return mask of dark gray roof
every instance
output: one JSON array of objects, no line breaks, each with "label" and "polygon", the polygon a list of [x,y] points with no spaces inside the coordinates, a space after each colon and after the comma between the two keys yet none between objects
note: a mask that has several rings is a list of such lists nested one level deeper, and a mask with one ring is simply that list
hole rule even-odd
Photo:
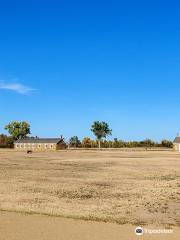
[{"label": "dark gray roof", "polygon": [[60,138],[27,138],[23,139],[20,139],[14,142],[17,143],[58,143],[64,140]]},{"label": "dark gray roof", "polygon": [[180,143],[180,137],[176,137],[174,140],[174,143]]}]

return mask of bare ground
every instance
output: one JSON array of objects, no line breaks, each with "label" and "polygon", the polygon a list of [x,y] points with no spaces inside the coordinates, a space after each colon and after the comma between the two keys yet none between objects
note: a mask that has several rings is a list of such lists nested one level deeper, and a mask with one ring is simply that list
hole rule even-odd
[{"label": "bare ground", "polygon": [[[0,239],[3,240],[154,240],[180,240],[180,228],[176,227],[172,227],[172,233],[160,234],[145,233],[141,236],[136,236],[135,231],[135,226],[129,225],[130,224],[121,225],[110,223],[97,222],[77,220],[55,217],[51,217],[40,215],[28,215],[16,213],[0,212]],[[157,227],[149,226],[148,225],[148,229],[157,229]]]},{"label": "bare ground", "polygon": [[67,151],[34,153],[31,155],[22,152],[8,151],[0,151],[0,209],[3,210],[32,213],[37,213],[79,219],[113,222],[120,224],[149,225],[174,226],[180,227],[180,154],[170,151],[131,151],[127,152],[119,151],[77,151]]}]

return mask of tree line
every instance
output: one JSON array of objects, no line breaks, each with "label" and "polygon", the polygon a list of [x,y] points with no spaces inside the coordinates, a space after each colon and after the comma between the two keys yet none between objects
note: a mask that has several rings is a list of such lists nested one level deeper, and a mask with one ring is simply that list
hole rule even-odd
[{"label": "tree line", "polygon": [[[171,141],[167,140],[163,140],[160,142],[154,142],[154,141],[150,139],[146,139],[141,141],[125,141],[115,138],[112,140],[106,140],[107,136],[113,135],[112,134],[112,130],[106,122],[95,121],[92,125],[90,129],[93,134],[95,135],[96,139],[97,140],[94,140],[88,137],[86,137],[81,140],[76,136],[71,137],[66,143],[69,147],[76,148],[124,148],[143,147],[147,148],[152,147],[162,147],[171,148],[173,147],[173,143]],[[15,141],[19,139],[28,138],[31,133],[30,126],[30,124],[24,121],[20,122],[16,121],[14,121],[5,126],[5,130],[7,130],[9,134],[8,136],[3,134],[0,134],[0,147],[2,148],[6,148],[13,147],[14,140]]]},{"label": "tree line", "polygon": [[[157,147],[161,147],[172,148],[173,146],[173,145],[172,141],[167,140],[163,140],[160,142],[156,142],[150,139],[146,139],[141,141],[125,141],[115,138],[112,140],[105,140],[101,141],[101,147],[104,148],[129,148],[142,147],[146,148]],[[87,137],[83,138],[82,142],[77,136],[74,136],[70,138],[69,142],[69,146],[73,148],[98,148],[99,146],[99,142],[96,140],[92,140],[91,138]]]}]

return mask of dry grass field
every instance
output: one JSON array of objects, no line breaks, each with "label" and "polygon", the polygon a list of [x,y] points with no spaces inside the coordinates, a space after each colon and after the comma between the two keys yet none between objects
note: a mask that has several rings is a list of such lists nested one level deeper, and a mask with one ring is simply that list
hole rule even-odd
[{"label": "dry grass field", "polygon": [[67,151],[34,153],[28,155],[23,152],[0,150],[0,210],[16,211],[21,212],[38,213],[82,219],[111,222],[115,222],[121,224],[130,223],[128,224],[143,225],[154,224],[167,226],[171,225],[180,226],[180,154],[170,151],[109,151],[85,151],[71,150]]}]

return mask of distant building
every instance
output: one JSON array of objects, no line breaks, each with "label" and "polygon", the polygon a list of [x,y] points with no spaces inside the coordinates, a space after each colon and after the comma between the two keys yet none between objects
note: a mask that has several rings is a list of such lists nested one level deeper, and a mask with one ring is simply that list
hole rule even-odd
[{"label": "distant building", "polygon": [[36,151],[53,151],[63,149],[67,148],[66,147],[66,143],[65,143],[63,138],[62,137],[60,138],[30,138],[20,139],[15,142],[14,146],[15,150],[19,150],[21,151],[25,150],[25,151],[29,150]]},{"label": "distant building", "polygon": [[174,139],[173,146],[174,150],[180,152],[180,137],[178,136]]}]

